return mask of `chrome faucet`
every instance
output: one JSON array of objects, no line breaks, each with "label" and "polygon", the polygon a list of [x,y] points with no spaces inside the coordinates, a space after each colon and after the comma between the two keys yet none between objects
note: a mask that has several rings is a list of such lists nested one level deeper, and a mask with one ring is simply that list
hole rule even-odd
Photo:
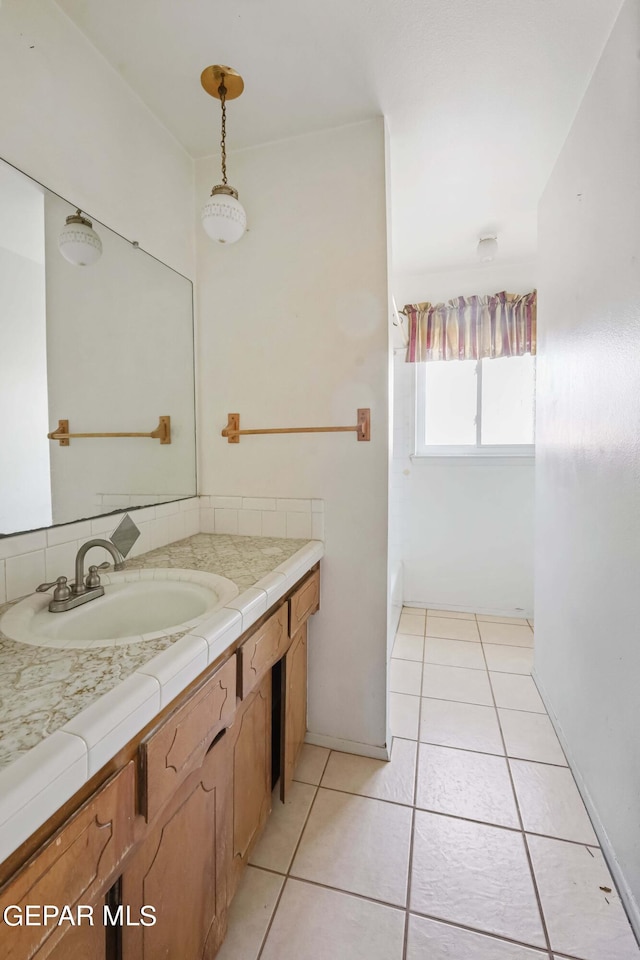
[{"label": "chrome faucet", "polygon": [[[100,580],[98,575],[97,579],[97,583],[84,582],[84,562],[87,552],[94,547],[101,547],[107,550],[113,558],[114,562],[114,570],[118,571],[124,568],[124,558],[120,552],[111,541],[104,539],[97,538],[86,542],[79,548],[75,562],[75,582],[72,586],[72,593],[77,595],[85,593],[87,590],[100,585]],[[95,577],[97,574],[97,568],[92,572]],[[91,580],[91,573],[87,580]]]},{"label": "chrome faucet", "polygon": [[99,566],[91,565],[87,577],[84,576],[84,566],[85,556],[92,547],[101,547],[108,551],[114,559],[114,570],[122,570],[125,564],[124,557],[111,541],[99,538],[85,542],[79,549],[75,561],[75,582],[69,585],[66,577],[60,577],[54,582],[41,584],[36,588],[36,592],[45,592],[55,585],[53,598],[49,605],[49,612],[63,612],[94,599],[104,594],[104,588],[101,584],[98,570],[108,568],[109,564],[105,562]]}]

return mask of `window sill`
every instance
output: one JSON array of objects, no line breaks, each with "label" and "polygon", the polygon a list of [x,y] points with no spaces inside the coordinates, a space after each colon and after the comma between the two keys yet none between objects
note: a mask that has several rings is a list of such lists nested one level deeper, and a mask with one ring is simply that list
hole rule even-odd
[{"label": "window sill", "polygon": [[411,454],[410,460],[415,463],[447,464],[466,465],[511,465],[515,466],[533,464],[535,460],[535,454],[531,452],[521,453],[513,452],[495,452],[453,453],[436,452],[430,453]]}]

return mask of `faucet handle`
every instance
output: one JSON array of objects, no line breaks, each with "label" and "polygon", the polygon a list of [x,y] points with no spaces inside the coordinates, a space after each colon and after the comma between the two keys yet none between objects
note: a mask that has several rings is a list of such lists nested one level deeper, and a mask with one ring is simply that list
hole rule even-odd
[{"label": "faucet handle", "polygon": [[67,577],[62,576],[53,582],[40,584],[36,589],[37,592],[45,592],[55,585],[53,597],[54,601],[70,599],[71,591],[67,583]]},{"label": "faucet handle", "polygon": [[88,588],[93,588],[100,585],[100,577],[97,570],[104,570],[109,568],[110,564],[105,561],[98,566],[96,565],[90,565],[87,577],[85,579],[85,586]]}]

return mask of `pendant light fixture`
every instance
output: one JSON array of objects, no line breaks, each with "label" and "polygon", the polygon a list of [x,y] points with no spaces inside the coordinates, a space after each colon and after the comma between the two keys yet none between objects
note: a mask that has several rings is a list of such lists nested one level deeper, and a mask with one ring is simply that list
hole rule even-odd
[{"label": "pendant light fixture", "polygon": [[201,216],[204,229],[210,237],[220,243],[234,243],[242,237],[246,228],[246,213],[238,198],[238,191],[228,185],[226,169],[226,101],[240,96],[244,88],[243,78],[229,66],[215,65],[206,68],[201,75],[201,83],[206,92],[221,101],[221,157],[222,183],[213,187],[211,195],[203,207]]},{"label": "pendant light fixture", "polygon": [[497,237],[494,235],[482,235],[479,240],[477,247],[477,257],[483,262],[490,262],[496,258],[498,247]]},{"label": "pendant light fixture", "polygon": [[100,237],[93,229],[92,222],[81,214],[81,210],[77,208],[76,213],[67,217],[65,225],[58,238],[58,247],[63,257],[72,264],[78,266],[89,266],[95,263],[100,257],[102,253],[102,243]]}]

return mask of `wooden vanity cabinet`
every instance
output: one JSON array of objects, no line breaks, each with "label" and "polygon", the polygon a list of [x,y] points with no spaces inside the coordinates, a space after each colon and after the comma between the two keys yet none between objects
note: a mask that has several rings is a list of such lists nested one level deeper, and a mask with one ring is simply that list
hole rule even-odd
[{"label": "wooden vanity cabinet", "polygon": [[[47,904],[92,907],[94,924],[10,927],[0,922],[0,957],[4,960],[213,960],[226,934],[228,908],[250,855],[271,811],[273,781],[279,774],[282,800],[286,796],[306,733],[307,677],[307,619],[319,606],[319,572],[316,567],[277,608],[244,635],[224,662],[195,683],[161,714],[157,724],[129,743],[108,766],[116,772],[91,795],[88,786],[50,824],[52,834],[0,889],[0,913],[7,905]],[[113,927],[102,922],[105,902],[113,914],[121,907],[121,923]],[[155,908],[155,925],[142,923],[144,906]]]}]

